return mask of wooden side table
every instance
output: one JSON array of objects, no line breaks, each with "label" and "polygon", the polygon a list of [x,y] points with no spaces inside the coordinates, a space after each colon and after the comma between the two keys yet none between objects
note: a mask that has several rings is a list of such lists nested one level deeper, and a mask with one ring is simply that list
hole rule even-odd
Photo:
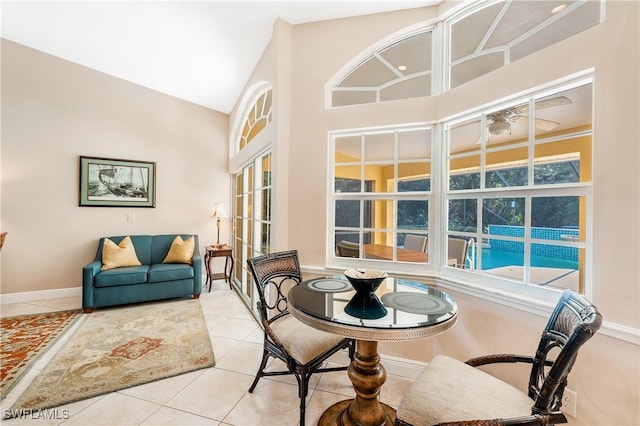
[{"label": "wooden side table", "polygon": [[[230,288],[232,288],[231,282],[231,278],[233,275],[234,262],[233,255],[233,250],[231,246],[227,245],[221,247],[209,246],[205,247],[206,251],[204,262],[207,269],[206,271],[207,275],[205,285],[208,284],[210,293],[213,280],[224,278],[225,282],[229,283]],[[211,262],[214,257],[225,257],[225,265],[223,273],[211,273]]]}]

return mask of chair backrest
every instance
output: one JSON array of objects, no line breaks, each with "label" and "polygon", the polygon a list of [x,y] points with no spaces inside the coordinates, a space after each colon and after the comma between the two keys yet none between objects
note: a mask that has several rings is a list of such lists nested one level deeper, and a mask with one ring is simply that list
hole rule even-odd
[{"label": "chair backrest", "polygon": [[422,252],[426,252],[427,246],[427,237],[418,235],[408,234],[405,239],[404,248],[407,249]]},{"label": "chair backrest", "polygon": [[[564,389],[567,383],[567,377],[575,362],[579,349],[588,340],[599,330],[602,322],[602,317],[597,308],[582,296],[570,290],[565,290],[558,302],[545,328],[535,355],[529,382],[529,396],[535,401],[532,414],[558,410],[561,406]],[[555,361],[546,359],[550,355],[555,357]]]},{"label": "chair backrest", "polygon": [[287,303],[287,294],[290,287],[301,283],[301,274],[297,251],[293,250],[273,253],[260,256],[250,259],[247,261],[257,289],[260,301],[256,304],[264,326],[268,327],[269,324],[282,316],[288,314]]},{"label": "chair backrest", "polygon": [[343,240],[337,243],[337,250],[338,256],[343,257],[347,257],[360,258],[360,250],[359,245],[360,244]]},{"label": "chair backrest", "polygon": [[467,257],[468,242],[466,239],[454,238],[448,238],[448,248],[447,253],[448,257],[456,257],[456,267],[465,268],[466,257]]}]

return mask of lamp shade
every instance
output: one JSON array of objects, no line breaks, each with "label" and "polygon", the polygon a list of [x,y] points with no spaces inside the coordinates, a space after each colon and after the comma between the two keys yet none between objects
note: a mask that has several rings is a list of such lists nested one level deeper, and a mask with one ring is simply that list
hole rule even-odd
[{"label": "lamp shade", "polygon": [[225,218],[229,217],[222,203],[216,203],[215,206],[214,213],[214,217],[219,218]]},{"label": "lamp shade", "polygon": [[508,133],[510,131],[511,127],[510,123],[506,121],[504,119],[502,120],[496,120],[489,125],[489,130],[490,134],[495,135],[499,135]]}]

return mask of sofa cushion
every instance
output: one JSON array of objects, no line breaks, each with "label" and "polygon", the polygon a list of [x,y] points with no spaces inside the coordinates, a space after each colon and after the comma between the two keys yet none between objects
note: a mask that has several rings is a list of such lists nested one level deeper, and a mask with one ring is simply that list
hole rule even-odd
[{"label": "sofa cushion", "polygon": [[102,271],[95,276],[95,287],[106,287],[126,285],[141,284],[147,282],[147,274],[149,269],[149,265],[140,265],[142,266],[123,267]]},{"label": "sofa cushion", "polygon": [[170,249],[172,243],[176,236],[179,235],[184,239],[186,239],[193,234],[183,235],[185,234],[168,234],[166,235],[157,235],[153,236],[152,241],[150,253],[150,264],[161,264],[168,253]]},{"label": "sofa cushion", "polygon": [[117,244],[108,238],[105,238],[102,254],[102,271],[117,268],[142,265],[140,261],[139,261],[131,238],[128,235]]},{"label": "sofa cushion", "polygon": [[149,283],[179,280],[194,278],[194,272],[193,267],[187,264],[155,264],[150,266],[147,279]]},{"label": "sofa cushion", "polygon": [[174,239],[167,255],[164,259],[162,263],[183,263],[192,264],[192,259],[194,251],[195,245],[194,237],[192,235],[184,241],[181,236],[177,235]]}]

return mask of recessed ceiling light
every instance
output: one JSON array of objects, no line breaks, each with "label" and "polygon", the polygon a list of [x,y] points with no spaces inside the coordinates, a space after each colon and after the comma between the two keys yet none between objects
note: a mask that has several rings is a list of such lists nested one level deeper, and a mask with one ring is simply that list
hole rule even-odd
[{"label": "recessed ceiling light", "polygon": [[398,70],[403,71],[405,71],[407,68],[407,66],[403,65],[399,65],[398,68]]},{"label": "recessed ceiling light", "polygon": [[567,4],[560,4],[552,9],[551,12],[555,14],[563,10],[567,7]]}]

